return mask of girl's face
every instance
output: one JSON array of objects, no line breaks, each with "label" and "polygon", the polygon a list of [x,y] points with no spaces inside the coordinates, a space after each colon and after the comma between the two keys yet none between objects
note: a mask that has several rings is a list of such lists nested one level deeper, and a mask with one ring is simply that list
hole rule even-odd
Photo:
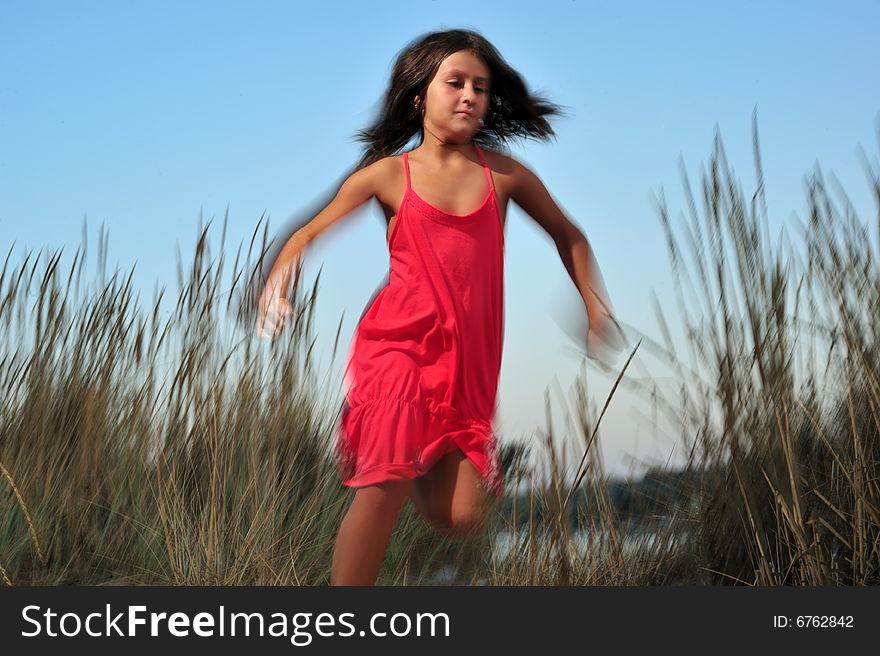
[{"label": "girl's face", "polygon": [[444,140],[456,143],[467,143],[481,127],[480,120],[485,118],[489,104],[490,71],[482,60],[469,51],[457,51],[443,60],[428,87],[425,101],[423,118],[425,130]]}]

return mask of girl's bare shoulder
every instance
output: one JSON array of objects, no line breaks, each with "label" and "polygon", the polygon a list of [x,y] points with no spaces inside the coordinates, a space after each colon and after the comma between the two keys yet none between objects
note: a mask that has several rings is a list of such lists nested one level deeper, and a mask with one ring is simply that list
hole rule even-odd
[{"label": "girl's bare shoulder", "polygon": [[353,172],[343,186],[357,187],[369,197],[375,197],[383,203],[388,194],[388,190],[394,186],[398,178],[403,179],[402,165],[400,156],[389,156],[378,160]]},{"label": "girl's bare shoulder", "polygon": [[485,148],[481,148],[488,164],[494,170],[497,168],[499,172],[505,172],[520,163],[513,157],[501,152]]},{"label": "girl's bare shoulder", "polygon": [[482,149],[488,166],[492,172],[495,183],[496,189],[507,197],[512,195],[521,177],[523,167],[518,160],[511,156],[494,150]]},{"label": "girl's bare shoulder", "polygon": [[404,173],[402,155],[398,155],[386,156],[370,165],[375,168],[377,178],[386,182],[393,182],[404,178]]},{"label": "girl's bare shoulder", "polygon": [[402,165],[401,155],[384,157],[358,170],[352,175],[368,181],[377,187],[385,183],[396,174],[398,169],[401,169]]},{"label": "girl's bare shoulder", "polygon": [[405,174],[402,156],[401,154],[384,157],[371,165],[375,170],[373,176],[376,188],[376,198],[385,211],[386,215],[393,215],[401,200],[400,196],[405,186]]}]

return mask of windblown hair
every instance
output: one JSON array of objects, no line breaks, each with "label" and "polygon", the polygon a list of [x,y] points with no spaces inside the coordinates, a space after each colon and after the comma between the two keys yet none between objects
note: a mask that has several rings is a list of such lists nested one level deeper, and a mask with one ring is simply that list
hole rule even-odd
[{"label": "windblown hair", "polygon": [[355,140],[367,144],[356,168],[360,169],[399,151],[418,133],[424,140],[423,125],[424,101],[417,110],[412,103],[416,96],[424,99],[429,85],[443,60],[457,51],[469,51],[484,61],[490,72],[490,95],[488,111],[481,129],[474,136],[472,141],[482,146],[497,150],[506,150],[506,143],[514,137],[548,140],[556,134],[545,117],[563,114],[560,107],[529,91],[520,75],[506,63],[494,46],[479,33],[469,30],[450,30],[424,35],[411,42],[396,58],[380,115],[373,125],[357,132]]}]

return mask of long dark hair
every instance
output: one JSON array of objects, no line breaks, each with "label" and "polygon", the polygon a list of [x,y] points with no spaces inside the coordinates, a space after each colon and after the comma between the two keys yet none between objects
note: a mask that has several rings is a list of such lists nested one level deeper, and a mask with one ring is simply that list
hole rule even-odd
[{"label": "long dark hair", "polygon": [[445,58],[458,51],[469,51],[484,61],[490,71],[490,98],[488,111],[482,128],[474,136],[472,141],[484,147],[505,151],[507,142],[513,137],[549,140],[555,133],[545,117],[563,114],[561,107],[529,92],[521,76],[507,64],[493,45],[477,31],[456,29],[447,31],[429,33],[414,40],[399,53],[395,61],[380,114],[373,125],[356,133],[355,140],[367,144],[355,169],[360,169],[399,151],[417,134],[422,134],[424,103],[418,109],[412,104],[416,95],[424,99],[428,86]]}]

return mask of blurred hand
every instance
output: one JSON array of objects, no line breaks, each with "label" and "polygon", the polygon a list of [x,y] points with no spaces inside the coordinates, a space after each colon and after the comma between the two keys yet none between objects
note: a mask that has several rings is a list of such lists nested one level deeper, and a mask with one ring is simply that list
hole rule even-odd
[{"label": "blurred hand", "polygon": [[603,314],[594,321],[590,322],[586,345],[587,357],[595,361],[604,371],[609,371],[611,363],[627,344],[626,338],[621,328],[615,319],[607,314]]},{"label": "blurred hand", "polygon": [[260,298],[259,305],[259,315],[257,331],[259,337],[263,339],[274,339],[279,336],[283,329],[286,317],[294,312],[291,304],[281,296],[280,285],[276,280],[270,279],[267,283]]}]

